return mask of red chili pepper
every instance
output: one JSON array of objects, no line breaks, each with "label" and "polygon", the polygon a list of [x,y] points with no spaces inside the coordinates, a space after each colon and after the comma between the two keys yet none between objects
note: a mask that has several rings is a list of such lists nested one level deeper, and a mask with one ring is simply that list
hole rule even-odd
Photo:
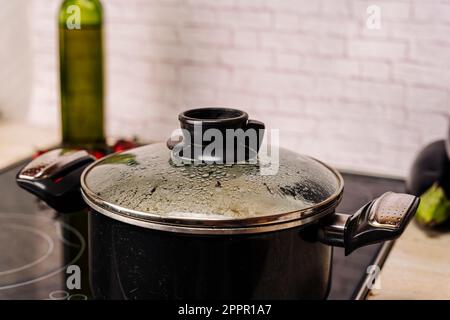
[{"label": "red chili pepper", "polygon": [[[100,159],[107,155],[110,151],[115,153],[124,151],[137,147],[138,145],[136,142],[128,140],[121,139],[116,142],[111,148],[107,147],[108,151],[102,150],[88,150],[89,153],[97,159]],[[34,159],[40,156],[49,151],[50,151],[50,149],[48,150],[39,150],[37,151],[33,154],[32,159]],[[76,148],[75,150],[81,150],[80,148]]]},{"label": "red chili pepper", "polygon": [[128,150],[136,147],[137,146],[134,142],[126,140],[119,140],[114,144],[113,149],[114,152],[120,152]]},{"label": "red chili pepper", "polygon": [[50,150],[39,150],[37,151],[33,154],[32,159],[35,159],[45,153],[49,151]]},{"label": "red chili pepper", "polygon": [[101,151],[95,150],[94,150],[89,153],[97,159],[99,159],[103,158],[106,154],[106,153]]}]

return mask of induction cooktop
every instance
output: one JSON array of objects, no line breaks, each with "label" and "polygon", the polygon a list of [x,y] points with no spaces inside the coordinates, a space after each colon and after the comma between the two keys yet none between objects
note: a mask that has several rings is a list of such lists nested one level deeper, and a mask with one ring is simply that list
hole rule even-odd
[{"label": "induction cooktop", "polygon": [[[25,162],[22,162],[0,171],[0,299],[40,299],[61,300],[88,299],[92,298],[89,286],[88,217],[88,210],[70,214],[61,214],[51,209],[33,196],[19,188],[15,182],[15,175]],[[346,257],[342,248],[334,248],[332,282],[329,299],[364,299],[370,288],[374,289],[374,276],[380,269],[392,245],[391,241],[361,248]],[[404,192],[404,182],[400,180],[344,173],[345,187],[343,200],[337,210],[346,213],[352,213],[368,202],[386,191]],[[74,274],[80,275],[78,279],[73,278]]]}]

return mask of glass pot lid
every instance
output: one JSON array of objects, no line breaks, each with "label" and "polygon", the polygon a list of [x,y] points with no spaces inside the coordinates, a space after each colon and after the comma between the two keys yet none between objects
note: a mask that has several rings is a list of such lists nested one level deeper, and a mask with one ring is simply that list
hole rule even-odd
[{"label": "glass pot lid", "polygon": [[171,156],[171,152],[164,142],[141,147],[128,151],[111,155],[95,163],[86,169],[82,177],[82,187],[83,195],[88,204],[96,210],[111,217],[125,222],[155,229],[178,231],[186,233],[219,233],[260,232],[263,225],[266,230],[278,229],[277,224],[285,224],[290,222],[294,225],[310,222],[333,210],[339,201],[343,187],[342,177],[334,170],[317,160],[282,148],[279,149],[278,164],[277,170],[268,174],[264,169],[266,165],[259,161],[236,163],[176,163]]}]

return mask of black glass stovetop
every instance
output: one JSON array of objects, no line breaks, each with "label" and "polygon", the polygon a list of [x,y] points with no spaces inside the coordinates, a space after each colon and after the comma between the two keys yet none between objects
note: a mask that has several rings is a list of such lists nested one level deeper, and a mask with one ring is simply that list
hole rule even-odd
[{"label": "black glass stovetop", "polygon": [[[16,186],[14,177],[23,164],[18,164],[0,172],[0,299],[90,299],[88,264],[88,212],[84,211],[68,215],[56,213],[34,197]],[[334,248],[332,283],[329,299],[363,299],[368,292],[366,283],[374,265],[381,268],[392,244],[386,243],[360,248],[346,258],[342,248]],[[345,188],[343,200],[338,208],[339,212],[352,213],[369,201],[387,191],[404,192],[404,181],[382,178],[377,178],[359,175],[344,174]]]}]

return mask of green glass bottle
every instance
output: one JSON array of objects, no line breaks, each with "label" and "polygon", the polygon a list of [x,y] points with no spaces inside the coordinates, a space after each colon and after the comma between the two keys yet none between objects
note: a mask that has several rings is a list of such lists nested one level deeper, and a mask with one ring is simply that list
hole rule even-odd
[{"label": "green glass bottle", "polygon": [[59,16],[60,77],[61,89],[61,112],[63,145],[71,147],[96,147],[104,144],[104,116],[103,95],[104,91],[103,82],[103,52],[102,29],[102,8],[99,0],[64,0],[60,9]]}]

